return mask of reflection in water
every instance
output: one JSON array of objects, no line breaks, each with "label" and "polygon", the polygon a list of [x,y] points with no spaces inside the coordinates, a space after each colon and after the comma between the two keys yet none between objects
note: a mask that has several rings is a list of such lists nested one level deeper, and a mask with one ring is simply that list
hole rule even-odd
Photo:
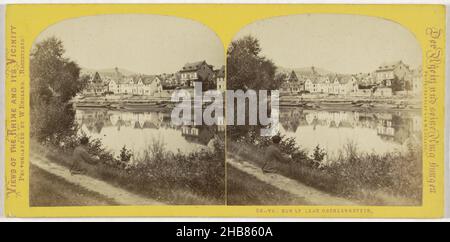
[{"label": "reflection in water", "polygon": [[94,138],[101,139],[104,146],[117,154],[124,145],[133,151],[138,153],[146,148],[156,140],[161,140],[166,144],[166,148],[170,151],[188,153],[206,147],[215,134],[223,132],[224,127],[220,126],[214,126],[210,127],[206,126],[176,126],[171,123],[170,112],[135,112],[101,109],[77,109],[75,119],[81,131]]},{"label": "reflection in water", "polygon": [[400,151],[405,150],[409,144],[420,144],[422,137],[422,123],[420,113],[404,112],[371,112],[349,111],[327,111],[292,109],[285,109],[280,112],[281,133],[294,138],[300,146],[305,148],[311,151],[318,145],[328,151],[331,156],[338,154],[339,150],[348,142],[356,143],[360,151],[373,152],[380,154],[397,150]]}]

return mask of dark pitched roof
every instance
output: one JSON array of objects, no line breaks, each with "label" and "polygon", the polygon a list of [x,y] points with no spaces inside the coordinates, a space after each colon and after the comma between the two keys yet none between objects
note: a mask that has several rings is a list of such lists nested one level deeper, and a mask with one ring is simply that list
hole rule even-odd
[{"label": "dark pitched roof", "polygon": [[[196,71],[202,66],[206,64],[207,66],[207,64],[206,61],[197,61],[199,62],[187,63],[185,64],[180,72],[187,72]],[[210,68],[211,66],[208,65]]]},{"label": "dark pitched roof", "polygon": [[93,77],[92,80],[93,83],[101,83],[102,81],[102,79],[99,73],[97,72],[96,72]]},{"label": "dark pitched roof", "polygon": [[384,63],[380,65],[376,71],[377,72],[387,71],[391,71],[395,69],[396,68],[401,65],[405,65],[408,69],[409,67],[409,66],[405,64],[400,60],[400,61],[389,63]]},{"label": "dark pitched roof", "polygon": [[161,80],[161,78],[159,76],[155,75],[146,75],[144,76],[140,76],[138,80],[142,79],[142,82],[146,85],[150,84],[157,80],[157,79]]},{"label": "dark pitched roof", "polygon": [[296,71],[292,71],[289,75],[288,74],[287,81],[292,82],[298,82],[299,80],[295,72]]}]

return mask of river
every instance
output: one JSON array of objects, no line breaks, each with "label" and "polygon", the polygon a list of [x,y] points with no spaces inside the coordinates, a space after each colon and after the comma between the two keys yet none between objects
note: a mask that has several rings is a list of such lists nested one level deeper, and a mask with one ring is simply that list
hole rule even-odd
[{"label": "river", "polygon": [[396,151],[405,151],[409,144],[421,145],[422,137],[422,121],[420,112],[388,111],[375,112],[371,111],[326,110],[304,110],[296,108],[287,108],[280,111],[280,132],[286,136],[294,138],[301,147],[306,149],[310,152],[318,145],[322,148],[327,151],[329,158],[338,155],[344,145],[350,142],[357,145],[358,150],[364,152],[373,152],[379,154]]},{"label": "river", "polygon": [[[345,144],[351,142],[357,145],[359,151],[381,154],[394,151],[404,151],[410,143],[421,145],[422,135],[422,121],[420,112],[388,111],[381,112],[337,110],[306,110],[298,108],[282,108],[280,114],[280,132],[286,136],[294,138],[299,145],[311,152],[318,145],[327,151],[329,157],[337,156]],[[140,152],[156,141],[163,142],[167,150],[175,152],[189,153],[206,147],[215,134],[223,132],[224,127],[191,126],[174,126],[170,119],[170,112],[140,111],[139,112],[95,108],[91,109],[76,109],[75,120],[82,132],[93,138],[101,139],[103,145],[117,155],[124,146],[136,153]]]},{"label": "river", "polygon": [[76,109],[75,120],[79,128],[79,131],[95,139],[100,139],[105,147],[117,155],[124,146],[137,155],[156,141],[164,143],[167,151],[189,153],[206,147],[215,134],[223,132],[223,127],[189,126],[178,126],[172,125],[170,118],[170,112],[140,111],[135,111],[114,110],[95,108],[90,109],[81,108]]}]

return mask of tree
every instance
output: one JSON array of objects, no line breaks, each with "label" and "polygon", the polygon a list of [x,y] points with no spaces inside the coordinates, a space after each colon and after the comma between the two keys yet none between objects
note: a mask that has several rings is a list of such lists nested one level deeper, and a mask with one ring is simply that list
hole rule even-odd
[{"label": "tree", "polygon": [[278,89],[281,83],[274,82],[275,78],[276,67],[274,63],[265,57],[260,55],[262,49],[261,48],[258,40],[251,36],[247,36],[232,42],[228,50],[227,57],[227,87],[231,90],[244,89],[263,90],[271,90]]},{"label": "tree", "polygon": [[58,143],[64,137],[75,132],[74,121],[74,112],[68,101],[76,95],[83,88],[87,81],[87,78],[80,78],[80,68],[76,63],[68,59],[63,56],[65,51],[62,42],[56,38],[51,37],[36,44],[31,51],[30,62],[30,83],[31,89],[30,93],[31,99],[31,136],[41,141]]},{"label": "tree", "polygon": [[[227,53],[227,86],[228,90],[246,90],[251,89],[256,91],[261,90],[272,90],[279,89],[281,82],[281,78],[275,78],[276,68],[275,64],[272,61],[261,55],[261,48],[258,40],[251,36],[245,36],[243,38],[233,41],[230,46]],[[247,126],[234,125],[228,127],[228,133],[230,138],[234,140],[242,138],[251,138],[253,133],[258,132],[260,126]],[[248,109],[246,114],[248,117]]]},{"label": "tree", "polygon": [[402,91],[405,89],[405,84],[403,79],[401,79],[397,76],[395,76],[391,83],[392,89],[393,92]]},{"label": "tree", "polygon": [[58,98],[59,101],[66,102],[76,95],[84,87],[85,83],[79,80],[80,68],[75,62],[71,61],[63,56],[65,52],[62,41],[61,41],[54,37],[51,37],[41,42],[37,43],[31,52],[30,63],[31,93],[32,101],[38,99],[46,101],[49,101],[54,98]]},{"label": "tree", "polygon": [[286,79],[288,79],[288,75],[285,73],[277,73],[274,78],[274,81],[279,84],[276,85],[281,86]]},{"label": "tree", "polygon": [[405,89],[407,92],[408,95],[411,90],[412,92],[413,86],[412,81],[408,80],[406,81],[405,82]]}]

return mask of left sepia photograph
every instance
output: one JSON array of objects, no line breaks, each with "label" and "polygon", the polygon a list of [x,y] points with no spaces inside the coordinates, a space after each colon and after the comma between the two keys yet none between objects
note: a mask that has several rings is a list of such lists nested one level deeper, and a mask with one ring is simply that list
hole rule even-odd
[{"label": "left sepia photograph", "polygon": [[30,207],[39,207],[141,205],[225,205],[225,127],[221,125],[196,125],[188,122],[172,123],[172,111],[178,104],[173,97],[176,91],[194,95],[195,85],[201,84],[202,91],[212,90],[221,92],[225,90],[224,48],[222,42],[212,30],[198,22],[175,17],[154,15],[104,15],[65,20],[51,26],[41,33],[33,45],[30,58]]}]

